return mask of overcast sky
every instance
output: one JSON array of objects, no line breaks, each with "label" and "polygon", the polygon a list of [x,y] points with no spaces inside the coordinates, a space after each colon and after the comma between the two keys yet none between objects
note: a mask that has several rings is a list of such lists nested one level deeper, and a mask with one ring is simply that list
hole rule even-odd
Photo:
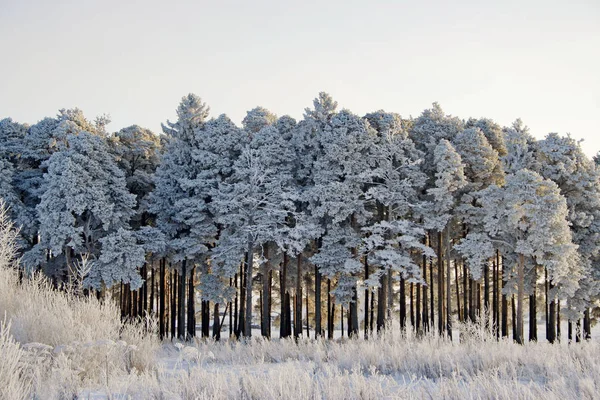
[{"label": "overcast sky", "polygon": [[553,131],[585,139],[584,149],[590,156],[600,149],[600,0],[444,1],[194,1],[56,1],[0,0],[0,116],[31,124],[64,108],[80,107],[90,119],[105,112],[112,116],[111,131],[136,123],[159,132],[161,122],[175,117],[175,109],[182,96],[193,91],[211,106],[213,117],[225,112],[238,124],[248,110],[260,104],[279,115],[289,114],[298,119],[320,90],[329,92],[340,105],[360,115],[379,109],[415,117],[437,100],[447,113],[463,117],[489,117],[506,126],[520,116],[537,138]]}]

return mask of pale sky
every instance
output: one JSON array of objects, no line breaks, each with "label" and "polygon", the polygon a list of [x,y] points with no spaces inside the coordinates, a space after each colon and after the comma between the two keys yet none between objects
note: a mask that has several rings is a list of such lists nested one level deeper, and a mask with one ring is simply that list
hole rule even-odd
[{"label": "pale sky", "polygon": [[447,113],[462,117],[489,117],[506,126],[519,116],[540,139],[549,132],[570,133],[576,139],[586,139],[582,146],[589,156],[600,150],[600,0],[442,1],[192,1],[68,1],[0,0],[0,116],[31,123],[55,114],[59,108],[80,107],[90,119],[105,113],[112,115],[111,132],[135,123],[158,132],[162,121],[175,118],[175,109],[182,96],[193,91],[210,105],[213,117],[226,112],[238,125],[248,110],[260,104],[279,115],[288,114],[298,119],[320,91],[327,91],[341,106],[361,115],[379,109],[416,117],[437,100]]}]

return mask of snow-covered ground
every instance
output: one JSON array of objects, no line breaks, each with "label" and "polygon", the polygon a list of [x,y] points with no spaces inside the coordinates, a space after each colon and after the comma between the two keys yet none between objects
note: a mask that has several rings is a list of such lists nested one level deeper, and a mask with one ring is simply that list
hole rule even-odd
[{"label": "snow-covered ground", "polygon": [[462,341],[450,342],[435,336],[416,338],[410,333],[404,335],[394,332],[367,341],[342,339],[334,341],[320,340],[263,340],[257,337],[247,343],[225,340],[221,342],[197,340],[192,344],[165,344],[160,348],[156,369],[115,379],[108,384],[80,391],[82,398],[228,399],[375,399],[468,398],[595,399],[600,395],[600,347],[595,341],[569,344],[528,343],[521,347],[507,340],[497,341],[477,327],[463,327]]}]

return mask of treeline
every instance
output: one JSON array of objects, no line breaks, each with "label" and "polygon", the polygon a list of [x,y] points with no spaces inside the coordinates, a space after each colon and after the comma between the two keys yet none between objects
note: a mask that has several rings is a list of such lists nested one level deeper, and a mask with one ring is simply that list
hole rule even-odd
[{"label": "treeline", "polygon": [[184,96],[177,109],[177,121],[166,123],[160,136],[136,125],[109,134],[107,116],[91,122],[78,110],[64,110],[31,126],[6,119],[0,121],[0,193],[20,231],[20,250],[25,273],[42,270],[59,287],[70,284],[85,293],[119,301],[124,319],[152,315],[158,318],[161,337],[189,338],[196,335],[196,303],[200,304],[201,336],[220,336],[226,321],[230,336],[251,336],[254,323],[259,321],[262,336],[272,337],[272,325],[279,326],[279,337],[310,335],[333,338],[337,324],[350,336],[368,335],[391,326],[392,315],[397,313],[401,330],[410,327],[420,333],[432,330],[452,336],[452,320],[475,321],[484,317],[499,338],[511,336],[523,344],[525,305],[529,305],[529,340],[537,340],[537,311],[543,307],[548,341],[560,339],[560,319],[568,320],[568,339],[589,338],[600,291],[600,170],[572,137],[550,133],[542,140],[534,139],[520,120],[505,128],[486,118],[465,120],[445,114],[437,103],[414,119],[378,110],[361,117],[338,107],[330,96],[321,92],[299,122],[288,116],[278,117],[260,106],[248,112],[239,128],[225,115],[209,118],[209,108],[195,95]]}]

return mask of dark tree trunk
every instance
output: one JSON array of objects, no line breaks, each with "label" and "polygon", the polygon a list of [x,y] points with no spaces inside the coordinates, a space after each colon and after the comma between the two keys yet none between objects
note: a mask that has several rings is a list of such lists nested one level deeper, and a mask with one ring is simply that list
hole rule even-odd
[{"label": "dark tree trunk", "polygon": [[341,332],[341,337],[344,337],[344,309],[343,305],[340,305],[340,314]]},{"label": "dark tree trunk", "polygon": [[140,277],[142,278],[143,282],[142,286],[139,291],[138,296],[138,316],[144,317],[148,314],[146,313],[147,307],[147,283],[148,279],[147,274],[147,265],[145,262],[140,271]]},{"label": "dark tree trunk", "polygon": [[517,320],[515,304],[515,298],[514,293],[511,297],[511,303],[512,325],[512,329],[513,341],[517,341]]},{"label": "dark tree trunk", "polygon": [[458,260],[455,259],[454,263],[455,281],[455,286],[457,305],[457,320],[460,321],[462,320],[461,306],[460,295],[460,291],[459,282],[460,284],[459,271],[458,264],[459,264]]},{"label": "dark tree trunk", "polygon": [[[423,313],[422,317],[423,329],[425,332],[429,331],[429,323],[428,300],[428,290],[427,286],[423,286]],[[426,284],[427,282],[427,258],[424,254],[422,257],[423,279]],[[424,244],[427,245],[427,235],[424,239]]]},{"label": "dark tree trunk", "polygon": [[374,300],[375,294],[373,293],[371,293],[370,300],[370,313],[369,326],[370,334],[372,335],[374,331],[374,317],[375,319],[374,311]]},{"label": "dark tree trunk", "polygon": [[560,300],[557,300],[557,307],[556,311],[557,319],[556,317],[557,327],[557,340],[560,341],[561,339],[561,332],[560,313]]},{"label": "dark tree trunk", "polygon": [[264,248],[264,255],[266,262],[263,275],[262,274],[261,315],[261,334],[263,337],[270,338],[271,336],[271,327],[270,304],[271,269],[269,257],[269,245],[265,243]]},{"label": "dark tree trunk", "polygon": [[504,292],[505,283],[504,268],[504,258],[501,258],[502,262],[502,272],[500,275],[502,291],[502,329],[502,337],[508,337],[508,300],[506,295]]},{"label": "dark tree trunk", "polygon": [[328,339],[333,339],[334,327],[334,321],[335,305],[332,300],[331,291],[331,281],[328,277],[327,282],[327,321]]},{"label": "dark tree trunk", "polygon": [[[549,313],[548,328],[548,335],[547,339],[550,343],[554,343],[556,340],[556,304],[554,298],[549,298],[549,310],[548,315]],[[554,286],[551,282],[548,290],[552,290]]]},{"label": "dark tree trunk", "polygon": [[292,308],[291,296],[289,292],[286,292],[285,297],[285,316],[286,314],[285,323],[285,333],[284,337],[288,337],[292,336],[292,319],[291,306]]},{"label": "dark tree trunk", "polygon": [[446,286],[445,290],[446,300],[446,330],[449,338],[452,339],[452,322],[451,299],[451,264],[452,262],[450,249],[450,230],[449,225],[446,229],[446,261],[447,265],[446,276]]},{"label": "dark tree trunk", "polygon": [[[435,317],[434,312],[435,308],[434,295],[434,286],[433,261],[431,257],[430,257],[429,261],[430,275],[430,306],[431,320],[430,318],[431,324],[431,329],[432,331],[435,327]],[[430,237],[430,247],[431,245],[431,235]]]},{"label": "dark tree trunk", "polygon": [[536,292],[534,286],[533,293],[529,297],[530,306],[529,313],[529,341],[538,341],[537,334],[537,315],[536,310],[537,306],[536,301]]},{"label": "dark tree trunk", "polygon": [[238,302],[239,304],[238,310],[239,310],[237,325],[236,337],[239,337],[245,334],[244,333],[245,324],[244,319],[245,315],[246,281],[246,275],[245,262],[242,262],[240,266],[239,278],[240,282],[240,294]]},{"label": "dark tree trunk", "polygon": [[166,261],[164,258],[160,261],[159,272],[159,288],[158,292],[159,296],[159,327],[160,337],[162,341],[166,336],[166,307],[165,300],[166,288],[166,284],[165,273],[166,275],[165,266]]},{"label": "dark tree trunk", "polygon": [[[219,317],[219,303],[215,303],[214,305],[213,316],[213,338],[217,341],[219,341],[221,336],[221,325]],[[226,309],[225,312],[227,311]]]},{"label": "dark tree trunk", "polygon": [[380,284],[378,288],[377,319],[377,332],[380,332],[385,326],[386,315],[387,293],[387,274],[383,273],[380,278]]},{"label": "dark tree trunk", "polygon": [[442,232],[440,231],[437,235],[437,253],[438,277],[437,281],[438,287],[438,331],[441,336],[445,330],[444,317],[444,266],[442,240]]},{"label": "dark tree trunk", "polygon": [[302,255],[300,252],[297,256],[296,286],[295,303],[294,312],[295,310],[294,323],[294,337],[297,338],[302,335],[302,289],[301,285],[302,269],[301,267],[302,263]]},{"label": "dark tree trunk", "polygon": [[409,288],[410,286],[409,306],[410,312],[411,328],[415,329],[415,318],[414,297],[414,283],[411,282]]},{"label": "dark tree trunk", "polygon": [[399,296],[400,306],[400,326],[403,331],[406,327],[407,318],[406,313],[406,294],[405,281],[403,277],[401,277],[400,282],[400,292]]},{"label": "dark tree trunk", "polygon": [[238,303],[238,292],[239,294],[238,288],[242,286],[237,282],[240,280],[240,275],[236,273],[234,277],[235,292],[234,305],[234,311],[233,316],[234,314],[233,327],[233,332],[236,338],[240,337],[239,336],[238,323],[239,310]]},{"label": "dark tree trunk", "polygon": [[196,335],[196,320],[195,315],[196,311],[195,306],[195,285],[194,281],[195,273],[195,265],[191,268],[188,284],[188,291],[187,314],[187,332],[189,338],[194,338]]},{"label": "dark tree trunk", "polygon": [[133,290],[131,293],[132,297],[131,300],[132,314],[133,318],[137,318],[138,316],[138,292],[137,290]]},{"label": "dark tree trunk", "polygon": [[280,337],[283,338],[288,336],[287,329],[287,318],[286,291],[287,271],[288,257],[285,252],[283,255],[283,260],[280,272],[280,333]]},{"label": "dark tree trunk", "polygon": [[243,333],[245,337],[252,337],[252,330],[251,332],[252,325],[252,301],[253,275],[252,277],[254,254],[253,250],[254,248],[254,244],[251,239],[248,242],[248,249],[246,263],[245,267],[246,269],[245,282],[246,286],[245,299],[245,320],[244,331]]},{"label": "dark tree trunk", "polygon": [[153,267],[150,272],[151,274],[151,283],[150,302],[149,306],[147,309],[150,314],[154,315],[155,313],[155,270]]},{"label": "dark tree trunk", "polygon": [[545,293],[544,292],[545,304],[545,318],[546,338],[548,339],[550,335],[549,320],[549,300],[548,302],[549,297],[548,294],[549,290],[549,286],[547,269],[545,267],[544,269],[545,279],[544,283],[544,287]]},{"label": "dark tree trunk", "polygon": [[584,313],[584,319],[583,328],[584,334],[583,336],[585,340],[591,340],[591,320],[590,309],[588,308],[587,307]]},{"label": "dark tree trunk", "polygon": [[309,301],[308,288],[306,291],[305,301],[306,303],[306,311],[307,317],[306,328],[306,332],[307,338],[310,338],[310,334],[309,315]]},{"label": "dark tree trunk", "polygon": [[421,296],[421,286],[418,282],[416,285],[415,310],[415,316],[416,332],[419,333],[421,332],[421,302],[420,304]]},{"label": "dark tree trunk", "polygon": [[[483,269],[484,285],[484,308],[486,313],[489,313],[490,309],[490,303],[489,272],[489,260],[484,263]],[[489,325],[489,320],[487,317],[485,323],[487,328]]]},{"label": "dark tree trunk", "polygon": [[572,342],[573,332],[573,325],[571,320],[569,320],[568,323],[568,343],[570,343]]},{"label": "dark tree trunk", "polygon": [[317,266],[315,264],[315,337],[320,337],[323,335],[322,322],[322,308],[321,293],[322,277],[320,272]]},{"label": "dark tree trunk", "polygon": [[475,323],[477,319],[477,295],[478,295],[477,291],[476,282],[473,278],[469,278],[469,298],[470,304],[469,309],[470,313],[469,315],[471,322]]},{"label": "dark tree trunk", "polygon": [[[364,339],[367,340],[369,335],[369,306],[368,308],[369,302],[369,289],[368,285],[365,285],[364,298]],[[364,276],[366,283],[369,277],[369,271],[368,256],[365,255],[364,260],[365,275]]]},{"label": "dark tree trunk", "polygon": [[177,333],[176,329],[177,315],[177,306],[176,302],[177,300],[177,274],[174,269],[171,274],[171,305],[170,309],[171,325],[171,338],[175,337]]},{"label": "dark tree trunk", "polygon": [[[210,335],[210,302],[205,300],[203,300],[201,304],[201,325],[202,337],[209,337]],[[218,316],[215,317],[218,319]]]},{"label": "dark tree trunk", "polygon": [[466,265],[463,261],[463,278],[462,276],[463,284],[463,322],[466,322],[469,317],[470,319],[470,292],[469,287],[468,270]]},{"label": "dark tree trunk", "polygon": [[357,337],[359,332],[358,319],[358,300],[356,284],[353,288],[352,300],[349,306],[349,324],[348,328],[349,332],[349,337]]},{"label": "dark tree trunk", "polygon": [[186,339],[185,320],[185,303],[186,273],[187,260],[184,259],[182,262],[182,271],[179,282],[178,287],[178,337],[181,341]]}]

